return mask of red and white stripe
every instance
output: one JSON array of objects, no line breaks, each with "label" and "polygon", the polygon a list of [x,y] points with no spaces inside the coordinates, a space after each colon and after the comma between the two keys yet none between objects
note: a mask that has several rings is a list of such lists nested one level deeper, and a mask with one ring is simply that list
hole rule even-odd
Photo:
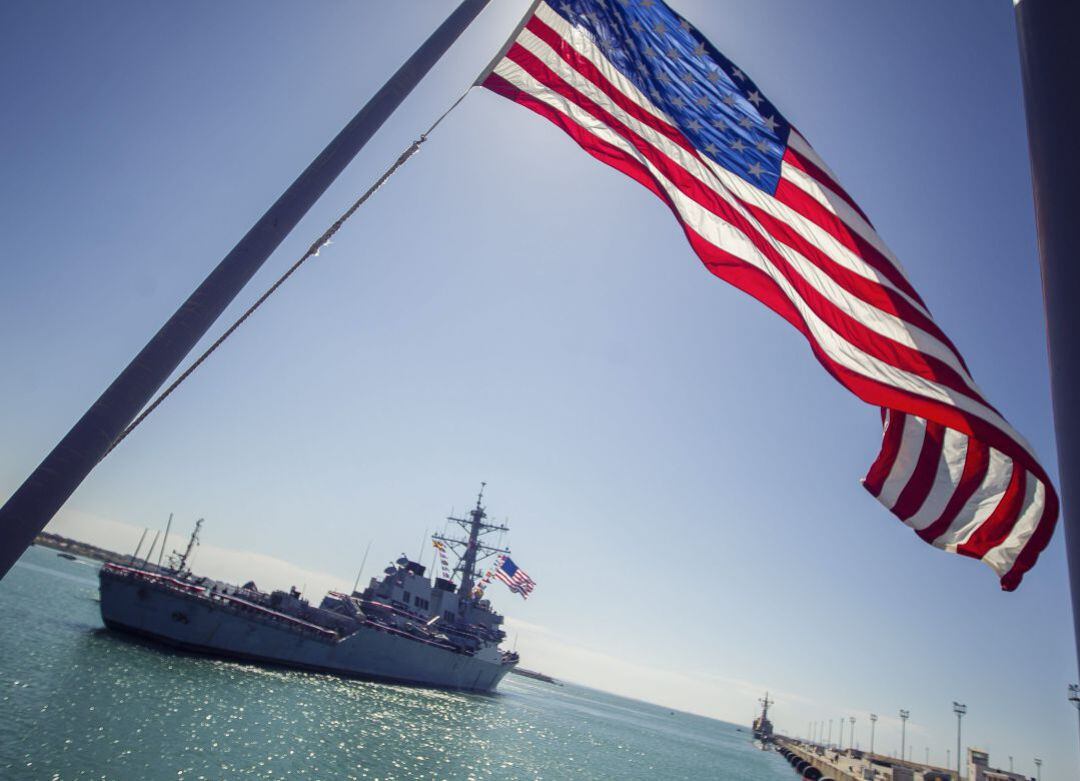
[{"label": "red and white stripe", "polygon": [[883,409],[884,437],[880,453],[863,482],[867,490],[933,546],[983,560],[996,571],[1005,590],[1013,590],[1050,540],[1059,506],[1052,484],[1024,441],[983,397],[954,345],[937,325],[897,261],[862,212],[804,138],[792,129],[775,195],[768,194],[699,153],[675,123],[610,62],[585,29],[572,25],[542,1],[482,85],[551,120],[593,156],[628,175],[655,193],[674,212],[694,250],[711,272],[765,303],[805,335],[817,359],[834,378],[860,398]]},{"label": "red and white stripe", "polygon": [[535,583],[524,571],[519,568],[516,573],[512,576],[507,575],[504,571],[500,569],[495,572],[495,577],[505,583],[513,592],[518,593],[526,600],[535,587]]}]

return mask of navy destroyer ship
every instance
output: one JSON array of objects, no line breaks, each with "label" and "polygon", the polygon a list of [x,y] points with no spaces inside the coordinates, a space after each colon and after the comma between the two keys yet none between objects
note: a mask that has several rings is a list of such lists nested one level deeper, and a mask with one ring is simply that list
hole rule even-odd
[{"label": "navy destroyer ship", "polygon": [[183,554],[175,553],[168,566],[105,564],[100,571],[100,604],[103,621],[109,629],[134,634],[192,652],[366,679],[490,693],[519,661],[516,653],[501,650],[503,618],[477,588],[479,561],[510,551],[482,544],[483,535],[508,528],[487,521],[482,488],[469,518],[450,517],[466,534],[465,538],[437,537],[459,556],[450,578],[427,578],[424,565],[403,555],[363,589],[350,594],[330,591],[316,608],[296,590],[262,592],[252,582],[238,586],[195,575],[187,565],[198,539],[198,523]]},{"label": "navy destroyer ship", "polygon": [[766,744],[773,739],[773,725],[768,716],[768,709],[775,702],[770,699],[767,691],[764,699],[760,699],[759,702],[762,706],[761,714],[753,720],[752,729],[753,738],[763,744]]}]

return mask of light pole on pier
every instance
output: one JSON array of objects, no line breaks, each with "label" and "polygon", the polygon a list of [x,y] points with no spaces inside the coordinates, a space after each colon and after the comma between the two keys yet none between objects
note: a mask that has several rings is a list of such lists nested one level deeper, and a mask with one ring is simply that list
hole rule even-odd
[{"label": "light pole on pier", "polygon": [[1034,761],[1037,771],[1037,781],[1041,781],[1041,770],[1042,760],[1039,758],[1035,758]]},{"label": "light pole on pier", "polygon": [[855,747],[855,738],[854,727],[856,719],[854,716],[849,717],[850,727],[849,744],[849,748],[854,749]]},{"label": "light pole on pier", "polygon": [[871,724],[870,754],[873,755],[874,751],[874,739],[876,723],[878,719],[877,715],[872,713],[869,717]]},{"label": "light pole on pier", "polygon": [[1076,684],[1070,684],[1068,687],[1069,694],[1067,699],[1074,704],[1078,711],[1078,717],[1080,717],[1080,685]]},{"label": "light pole on pier", "polygon": [[1010,772],[1011,774],[1014,770],[1013,756],[1011,754],[1009,757],[1010,768]]},{"label": "light pole on pier", "polygon": [[908,710],[902,709],[899,712],[900,718],[902,722],[902,741],[900,755],[901,760],[905,759],[906,735],[906,722],[910,715]]},{"label": "light pole on pier", "polygon": [[831,736],[833,720],[830,718],[829,723],[827,738],[827,745],[831,745]]},{"label": "light pole on pier", "polygon": [[962,716],[966,714],[967,710],[966,705],[953,701],[953,710],[957,717],[957,774],[958,780],[961,776],[962,751],[961,746],[961,724]]},{"label": "light pole on pier", "polygon": [[838,721],[839,732],[838,743],[837,745],[839,750],[843,750],[843,737],[844,719],[842,716]]},{"label": "light pole on pier", "polygon": [[946,768],[949,768],[951,765],[951,751],[952,750],[948,749],[946,751],[947,755],[946,760]]}]

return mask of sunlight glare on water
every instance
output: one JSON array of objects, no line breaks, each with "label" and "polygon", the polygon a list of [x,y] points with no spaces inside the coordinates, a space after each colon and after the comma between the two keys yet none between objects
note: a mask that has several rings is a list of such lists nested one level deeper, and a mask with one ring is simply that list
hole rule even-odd
[{"label": "sunlight glare on water", "polygon": [[180,654],[121,637],[102,628],[97,601],[96,567],[87,562],[62,560],[45,548],[31,548],[0,586],[0,779],[380,779],[730,779],[734,781],[791,781],[796,777],[778,755],[754,750],[745,729],[572,685],[558,687],[510,675],[494,697],[371,683]]}]

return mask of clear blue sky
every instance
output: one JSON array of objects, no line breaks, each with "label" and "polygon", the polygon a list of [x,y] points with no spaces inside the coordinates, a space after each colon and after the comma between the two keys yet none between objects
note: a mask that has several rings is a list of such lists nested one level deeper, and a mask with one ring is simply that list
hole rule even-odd
[{"label": "clear blue sky", "polygon": [[[693,255],[668,211],[642,188],[592,160],[544,120],[478,89],[451,115],[417,157],[203,369],[90,477],[65,510],[141,528],[175,511],[183,529],[205,514],[207,543],[271,556],[349,581],[370,538],[377,563],[408,549],[487,479],[491,513],[510,517],[515,557],[541,584],[528,604],[496,592],[534,665],[580,681],[745,722],[765,686],[778,693],[777,723],[800,734],[811,720],[857,715],[864,746],[867,712],[880,712],[877,748],[898,748],[896,709],[910,708],[912,741],[941,761],[955,741],[952,699],[968,702],[965,737],[1033,774],[1032,756],[1044,756],[1044,779],[1073,778],[1077,764],[1076,715],[1063,696],[1076,674],[1061,533],[1016,594],[1002,594],[989,568],[924,546],[857,485],[879,446],[880,418],[823,373],[800,336],[754,301],[712,278]],[[451,3],[7,3],[0,6],[0,356],[0,493],[9,494],[225,252],[451,7]],[[1056,473],[1028,164],[1011,3],[676,2],[675,6],[749,74],[811,141],[874,221],[989,395]],[[232,310],[240,312],[472,79],[504,41],[527,2],[494,2],[289,238]]]}]

